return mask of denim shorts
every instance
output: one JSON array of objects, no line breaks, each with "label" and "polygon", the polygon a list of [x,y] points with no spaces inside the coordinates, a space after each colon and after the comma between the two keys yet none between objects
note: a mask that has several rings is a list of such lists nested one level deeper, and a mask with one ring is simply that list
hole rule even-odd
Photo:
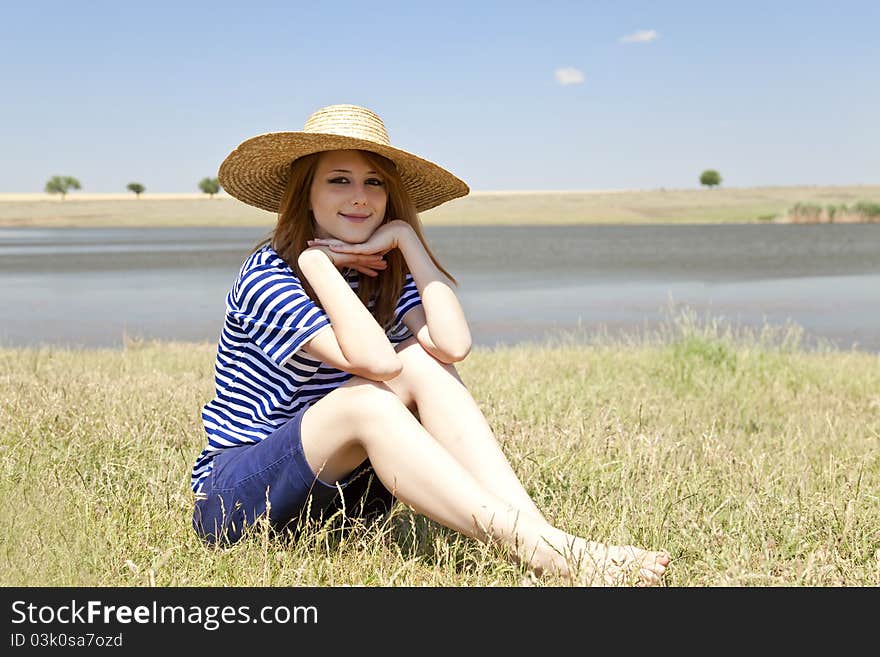
[{"label": "denim shorts", "polygon": [[329,516],[343,508],[349,516],[372,516],[389,511],[394,498],[374,474],[367,459],[337,486],[320,481],[304,457],[301,439],[301,424],[305,408],[279,428],[258,443],[223,449],[213,459],[212,471],[204,481],[194,507],[193,526],[199,537],[207,544],[233,544],[241,538],[245,529],[266,515],[267,505],[269,525],[274,530],[296,530],[305,518],[318,519]]}]

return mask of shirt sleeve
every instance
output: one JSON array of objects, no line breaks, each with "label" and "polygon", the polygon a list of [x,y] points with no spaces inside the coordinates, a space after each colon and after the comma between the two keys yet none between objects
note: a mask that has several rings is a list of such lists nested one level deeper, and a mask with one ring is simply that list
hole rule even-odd
[{"label": "shirt sleeve", "polygon": [[292,355],[296,353],[313,335],[330,324],[329,318],[307,294],[298,278],[291,273],[273,267],[261,267],[244,273],[236,289],[227,312],[241,327],[259,349],[279,367]]},{"label": "shirt sleeve", "polygon": [[411,275],[407,273],[404,283],[398,302],[395,309],[393,321],[390,328],[386,333],[390,342],[395,344],[412,337],[412,333],[402,321],[406,313],[422,303],[415,281]]}]

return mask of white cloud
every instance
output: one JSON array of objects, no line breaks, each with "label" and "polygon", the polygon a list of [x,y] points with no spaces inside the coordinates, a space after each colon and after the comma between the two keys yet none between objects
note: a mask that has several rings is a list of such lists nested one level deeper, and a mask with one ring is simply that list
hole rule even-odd
[{"label": "white cloud", "polygon": [[585,79],[584,74],[578,69],[571,67],[563,67],[565,68],[560,68],[555,71],[555,77],[558,83],[564,86],[583,83]]},{"label": "white cloud", "polygon": [[620,42],[623,43],[640,43],[653,41],[659,38],[659,35],[656,30],[650,29],[652,30],[640,30],[628,35],[621,37]]}]

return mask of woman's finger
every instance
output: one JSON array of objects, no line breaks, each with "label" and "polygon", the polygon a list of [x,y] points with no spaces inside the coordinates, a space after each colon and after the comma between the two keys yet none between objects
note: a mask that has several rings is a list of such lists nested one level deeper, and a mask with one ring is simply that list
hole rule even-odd
[{"label": "woman's finger", "polygon": [[344,253],[358,255],[371,255],[384,256],[390,249],[383,248],[373,245],[368,242],[357,244],[346,243],[339,240],[325,239],[316,238],[316,239],[306,241],[309,246],[324,246],[337,253]]},{"label": "woman's finger", "polygon": [[337,247],[356,246],[339,240],[322,238],[321,238],[315,238],[306,241],[309,246],[318,246]]},{"label": "woman's finger", "polygon": [[332,243],[328,245],[331,250],[344,253],[361,254],[372,254],[371,250],[365,248],[364,245],[356,245]]}]

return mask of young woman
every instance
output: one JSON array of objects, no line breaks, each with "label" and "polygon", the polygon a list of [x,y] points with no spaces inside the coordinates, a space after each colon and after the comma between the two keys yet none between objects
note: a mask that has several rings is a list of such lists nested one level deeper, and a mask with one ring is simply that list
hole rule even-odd
[{"label": "young woman", "polygon": [[323,108],[309,118],[303,131],[264,134],[242,142],[223,162],[218,176],[224,190],[241,201],[279,214],[273,233],[245,261],[227,297],[225,319],[216,357],[216,395],[202,411],[208,443],[193,467],[192,486],[196,496],[193,526],[204,542],[227,544],[237,541],[245,528],[266,515],[273,528],[289,527],[327,506],[338,490],[346,497],[370,467],[387,491],[419,513],[472,538],[499,544],[537,573],[553,572],[577,582],[659,584],[670,558],[663,552],[594,543],[550,525],[522,485],[454,366],[471,351],[471,333],[453,287],[456,281],[436,260],[423,237],[418,213],[468,193],[468,186],[443,168],[390,145],[383,123],[372,111],[349,104]]}]

